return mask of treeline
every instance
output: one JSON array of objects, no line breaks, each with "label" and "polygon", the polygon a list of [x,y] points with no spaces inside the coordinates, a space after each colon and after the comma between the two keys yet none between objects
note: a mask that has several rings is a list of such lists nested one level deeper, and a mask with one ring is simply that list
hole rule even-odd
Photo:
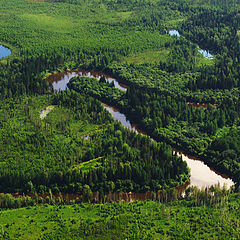
[{"label": "treeline", "polygon": [[[117,192],[127,192],[132,191],[141,192],[166,188],[184,184],[188,181],[189,174],[186,163],[180,158],[173,154],[171,147],[163,143],[158,143],[143,135],[139,135],[124,128],[118,123],[113,123],[108,113],[99,102],[90,97],[82,96],[76,92],[68,91],[52,96],[37,97],[32,100],[27,98],[24,102],[16,103],[6,101],[2,103],[1,118],[2,127],[0,132],[1,138],[1,159],[0,178],[1,182],[0,191],[5,192],[46,192],[50,187],[54,193],[61,192],[67,192],[76,193],[86,184],[90,186],[91,190],[106,193],[110,191]],[[47,104],[58,104],[45,120],[40,120],[36,107],[41,102]],[[86,140],[84,130],[93,128],[87,135]]]},{"label": "treeline", "polygon": [[[114,239],[153,239],[157,237],[161,239],[167,236],[170,239],[194,239],[198,238],[205,239],[215,238],[232,239],[239,239],[239,231],[237,227],[239,222],[238,205],[239,207],[239,193],[234,194],[226,189],[222,190],[217,186],[202,190],[191,188],[188,192],[188,197],[180,201],[176,201],[169,196],[168,200],[160,202],[158,201],[152,201],[120,202],[122,203],[115,202],[104,204],[94,204],[86,203],[74,204],[80,202],[73,200],[59,203],[41,204],[13,210],[5,209],[1,209],[0,220],[2,227],[0,234],[0,239],[12,239],[21,238],[28,239],[32,238],[37,239],[67,239],[72,238],[83,239],[111,239],[114,235]],[[9,201],[9,206],[14,207]],[[27,229],[23,222],[28,225]]]},{"label": "treeline", "polygon": [[[78,204],[86,202],[91,203],[108,203],[122,201],[129,201],[126,199],[121,199],[120,193],[116,201],[114,198],[114,193],[109,192],[105,193],[97,192],[93,193],[88,185],[85,185],[80,188],[78,192],[74,194],[63,193],[59,192],[54,194],[50,188],[49,191],[50,192],[42,193],[33,192],[25,194],[8,194],[0,193],[0,209],[14,209],[37,205],[38,204],[62,205],[73,204]],[[180,200],[184,200],[188,201],[188,206],[206,206],[213,207],[220,204],[220,205],[225,204],[225,202],[234,192],[239,192],[239,189],[233,188],[227,190],[225,185],[222,189],[217,185],[209,187],[202,189],[195,187],[188,187],[184,193],[180,190],[182,189],[173,188],[148,192],[149,193],[145,200],[155,201],[156,202],[167,203],[176,201]]]},{"label": "treeline", "polygon": [[[222,102],[231,101],[237,102],[239,97],[239,88],[225,89],[199,89],[193,85],[199,80],[200,72],[182,72],[176,73],[163,70],[161,64],[152,64],[148,63],[142,64],[126,64],[114,63],[110,65],[104,70],[109,74],[115,77],[119,81],[129,86],[133,86],[144,89],[146,88],[159,94],[175,96],[179,96],[186,99],[187,102],[202,103],[221,104]],[[168,66],[173,66],[171,63],[162,65],[165,67]],[[187,68],[191,66],[186,63]],[[204,69],[210,69],[205,67]]]},{"label": "treeline", "polygon": [[214,66],[209,66],[202,69],[201,68],[200,75],[196,81],[189,81],[189,87],[191,90],[212,88],[215,89],[230,89],[235,87],[239,87],[240,82],[239,75],[240,70],[239,66],[240,58],[240,52],[239,37],[237,33],[240,27],[240,20],[238,10],[235,9],[230,11],[226,9],[225,10],[217,9],[203,8],[197,13],[189,17],[182,25],[183,34],[189,39],[199,44],[201,48],[207,49],[216,54],[217,54]]},{"label": "treeline", "polygon": [[206,108],[200,107],[199,108],[190,106],[186,104],[186,99],[180,96],[172,96],[168,94],[160,94],[156,91],[149,89],[138,88],[133,86],[128,87],[126,94],[117,89],[112,90],[113,86],[109,86],[109,83],[100,82],[92,78],[79,78],[71,79],[68,87],[82,93],[89,94],[109,104],[111,104],[117,107],[127,115],[133,122],[138,124],[140,128],[159,141],[164,141],[171,144],[171,145],[184,150],[193,154],[198,154],[202,153],[215,135],[217,131],[225,126],[231,126],[238,123],[238,115],[239,105],[234,102],[233,100],[229,99],[216,106],[210,105]]},{"label": "treeline", "polygon": [[240,152],[239,148],[240,140],[240,132],[239,127],[234,126],[227,131],[219,137],[212,141],[212,142],[208,147],[203,155],[205,159],[213,164],[220,170],[229,174],[237,184],[236,187],[238,188],[240,184],[240,158],[239,156]]}]

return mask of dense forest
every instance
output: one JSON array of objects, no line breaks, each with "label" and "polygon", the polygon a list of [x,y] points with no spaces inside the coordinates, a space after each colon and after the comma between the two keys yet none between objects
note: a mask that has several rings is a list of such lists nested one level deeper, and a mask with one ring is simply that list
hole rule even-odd
[{"label": "dense forest", "polygon": [[[188,181],[188,170],[186,164],[181,159],[172,153],[171,147],[163,143],[158,143],[143,135],[139,135],[126,129],[119,124],[113,122],[110,116],[100,103],[92,98],[83,96],[75,92],[67,91],[52,96],[48,95],[30,98],[21,98],[15,102],[7,100],[2,102],[1,107],[1,167],[1,192],[48,192],[50,187],[54,193],[63,192],[82,192],[82,188],[86,183],[94,192],[99,191],[106,194],[110,191],[127,192],[131,191],[142,192],[153,190],[158,190],[184,184]],[[41,121],[40,114],[41,106],[52,105],[56,107]]]},{"label": "dense forest", "polygon": [[[212,148],[215,142],[226,141],[225,135],[229,135],[239,124],[239,105],[234,102],[231,98],[224,101],[218,105],[212,105],[210,104],[205,107],[195,107],[186,103],[186,98],[179,96],[171,96],[167,94],[163,94],[159,95],[158,92],[149,89],[137,88],[133,86],[128,87],[127,92],[117,89],[111,84],[103,80],[99,80],[92,78],[78,77],[70,80],[68,87],[82,93],[92,96],[108,104],[115,106],[123,112],[143,130],[156,140],[166,142],[178,149],[184,150],[194,155],[199,155],[211,165],[222,172],[226,172],[237,181],[240,167],[240,162],[238,158],[238,152],[237,148],[228,143],[222,143],[225,147]],[[224,150],[232,150],[234,153],[227,159],[221,160],[217,157],[219,153],[214,153],[214,151],[220,151],[225,157]],[[234,141],[238,147],[238,141],[232,134],[228,141]],[[209,147],[212,151],[209,155]]]},{"label": "dense forest", "polygon": [[[239,110],[240,64],[240,5],[238,0],[201,0],[197,1],[181,0],[36,0],[1,0],[0,5],[0,43],[11,50],[11,55],[0,60],[0,208],[6,208],[0,211],[0,239],[28,239],[31,233],[40,239],[63,239],[95,238],[111,239],[113,235],[123,239],[180,239],[239,238],[238,197],[240,181],[240,160],[239,156],[240,132]],[[217,186],[200,190],[193,187],[186,190],[184,200],[175,201],[184,198],[175,190],[189,182],[191,172],[188,166],[173,148],[198,157],[212,168],[230,177],[236,185],[229,190]],[[104,76],[97,78],[79,76],[71,79],[67,90],[57,92],[53,82],[47,81],[48,77],[57,73],[65,74],[80,70],[94,70],[107,74],[128,88],[124,91],[115,87],[114,82],[109,83]],[[112,201],[106,198],[110,194],[130,193],[150,194],[149,202],[98,204]],[[127,116],[144,134],[127,129],[113,119],[102,103],[112,106]],[[17,216],[14,221],[10,220],[14,213],[27,215],[29,219],[20,227]],[[31,229],[24,231],[28,220]],[[202,52],[210,52],[211,57],[206,57]],[[40,224],[32,215],[40,216]],[[20,207],[26,208],[17,210],[5,210]],[[170,33],[175,30],[176,35]],[[54,222],[54,229],[50,224]]]}]

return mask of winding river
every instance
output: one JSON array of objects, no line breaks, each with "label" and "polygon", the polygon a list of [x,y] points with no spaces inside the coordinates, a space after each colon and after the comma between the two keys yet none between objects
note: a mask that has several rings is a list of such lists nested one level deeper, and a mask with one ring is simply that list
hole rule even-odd
[{"label": "winding river", "polygon": [[[213,59],[213,55],[212,54],[211,55],[209,51],[202,49],[198,47],[199,48],[198,51],[199,52],[206,58],[209,59]],[[179,37],[181,36],[179,32],[177,30],[171,29],[173,30],[169,30],[168,33],[170,36],[174,36]]]},{"label": "winding river", "polygon": [[0,45],[0,59],[4,58],[5,57],[9,57],[7,56],[11,55],[11,50],[9,48],[5,47],[2,45]]},{"label": "winding river", "polygon": [[[191,171],[190,186],[196,186],[200,188],[218,184],[222,187],[225,185],[228,189],[234,184],[232,180],[226,176],[218,173],[212,169],[208,167],[205,163],[198,159],[187,155],[179,151],[178,150],[178,154],[182,156],[183,160],[187,162],[187,164]],[[108,82],[114,82],[115,87],[121,90],[125,91],[127,90],[127,86],[120,83],[115,79],[110,76],[105,74],[101,72],[76,70],[77,71],[71,71],[54,74],[49,76],[46,80],[53,83],[53,87],[55,91],[64,90],[67,88],[67,84],[72,77],[77,76],[82,76],[95,77],[99,79],[102,76],[104,76]],[[135,131],[139,133],[144,134],[141,130],[138,129],[136,125],[132,124],[123,113],[119,112],[119,110],[113,107],[103,104],[106,110],[110,112],[114,119],[119,121],[126,127]]]},{"label": "winding river", "polygon": [[114,86],[119,89],[125,91],[127,90],[127,86],[120,83],[110,76],[105,74],[101,72],[92,71],[76,70],[74,71],[67,71],[61,72],[51,75],[47,77],[47,82],[51,82],[53,83],[53,87],[55,91],[62,91],[66,89],[67,89],[67,84],[71,78],[78,76],[93,77],[97,78],[99,80],[103,75],[108,83],[114,82]]}]

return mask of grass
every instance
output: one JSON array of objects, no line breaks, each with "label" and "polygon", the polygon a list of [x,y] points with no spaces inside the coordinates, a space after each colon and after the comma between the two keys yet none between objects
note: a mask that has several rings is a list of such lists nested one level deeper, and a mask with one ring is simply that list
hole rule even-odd
[{"label": "grass", "polygon": [[81,219],[87,220],[91,213],[91,218],[99,219],[94,210],[88,213],[88,209],[84,207],[80,208],[78,206],[76,207],[77,211],[76,212],[75,207],[71,206],[65,206],[61,207],[41,205],[42,206],[31,207],[19,209],[11,211],[7,210],[0,213],[0,225],[2,225],[4,230],[5,231],[9,232],[11,239],[38,239],[41,235],[45,234],[49,234],[60,228],[59,223],[62,222],[67,226],[72,225],[73,220],[79,222],[80,218]]},{"label": "grass", "polygon": [[107,6],[99,3],[87,2],[78,5],[63,3],[54,3],[23,0],[18,1],[16,0],[2,0],[0,3],[0,23],[1,31],[0,42],[5,43],[13,47],[19,51],[20,48],[28,49],[32,54],[60,47],[71,49],[86,49],[106,47],[112,49],[123,49],[127,47],[131,49],[136,50],[153,47],[158,48],[162,39],[162,35],[157,31],[150,32],[144,29],[127,28],[121,25],[126,19],[130,18],[134,12],[128,11],[124,12],[107,9]]},{"label": "grass", "polygon": [[25,20],[32,23],[30,24],[34,25],[34,29],[35,28],[41,29],[41,30],[49,32],[66,33],[70,33],[77,27],[79,28],[80,26],[70,18],[64,18],[61,16],[50,16],[46,14],[23,14],[21,17]]},{"label": "grass", "polygon": [[48,113],[52,111],[52,110],[56,107],[52,105],[50,106],[45,107],[47,108],[42,109],[40,114],[40,118],[43,119],[47,116]]},{"label": "grass", "polygon": [[166,26],[171,29],[177,29],[179,25],[180,24],[187,19],[185,18],[187,17],[180,17],[178,18],[169,20],[166,22]]},{"label": "grass", "polygon": [[139,53],[136,53],[124,58],[122,61],[123,62],[127,62],[128,64],[133,63],[137,64],[150,63],[156,63],[160,61],[160,60],[166,62],[167,60],[168,55],[169,51],[168,49],[163,49],[161,50],[147,50],[143,52]]},{"label": "grass", "polygon": [[104,157],[99,157],[94,159],[93,159],[86,162],[80,163],[79,165],[75,166],[73,166],[73,169],[80,169],[84,172],[89,171],[91,169],[96,168],[102,165],[101,164],[99,161],[100,160]]},{"label": "grass", "polygon": [[41,205],[13,210],[2,210],[0,213],[0,223],[3,231],[12,239],[106,239],[123,239],[239,239],[240,236],[238,224],[239,220],[239,194],[233,194],[228,198],[223,200],[225,204],[220,203],[211,207],[207,206],[194,206],[194,201],[182,201],[167,203],[161,203],[149,201],[128,203],[98,204],[63,205],[57,206],[45,205]]}]

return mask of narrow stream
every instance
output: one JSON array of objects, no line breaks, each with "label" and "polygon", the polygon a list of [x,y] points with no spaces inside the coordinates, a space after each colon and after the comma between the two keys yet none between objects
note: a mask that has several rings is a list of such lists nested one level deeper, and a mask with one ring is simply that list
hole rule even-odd
[{"label": "narrow stream", "polygon": [[120,83],[110,76],[105,74],[101,72],[89,71],[79,70],[75,70],[73,71],[67,71],[61,72],[48,76],[46,80],[48,81],[46,82],[51,82],[53,83],[53,87],[55,91],[62,91],[66,89],[67,89],[67,84],[70,80],[72,78],[77,76],[94,77],[98,79],[98,81],[101,77],[105,77],[106,81],[110,83],[113,82],[114,82],[114,86],[119,89],[125,91],[127,91],[127,86],[123,84]]},{"label": "narrow stream", "polygon": [[[183,160],[187,162],[187,164],[191,171],[190,186],[196,186],[200,188],[218,184],[219,184],[222,188],[225,184],[228,189],[234,184],[232,180],[226,176],[220,174],[208,167],[205,163],[198,159],[189,156],[179,151],[178,150],[178,154],[182,156]],[[122,85],[115,79],[110,76],[104,74],[100,72],[86,71],[75,71],[73,72],[64,72],[55,74],[48,77],[47,80],[49,82],[53,82],[53,86],[55,91],[65,90],[67,84],[71,78],[78,75],[82,76],[95,77],[99,79],[102,75],[109,81],[113,81],[115,86],[119,89],[126,91],[127,86]],[[126,127],[139,133],[145,134],[140,130],[138,129],[136,125],[132,124],[123,113],[119,112],[119,110],[113,107],[103,104],[106,110],[110,112],[114,119],[119,121]]]},{"label": "narrow stream", "polygon": [[[199,52],[206,58],[209,59],[213,59],[213,55],[211,54],[210,53],[208,50],[205,50],[198,47],[199,48],[198,51]],[[169,30],[168,33],[170,36],[174,36],[179,37],[181,36],[179,32],[177,30],[171,29],[173,30]]]}]

